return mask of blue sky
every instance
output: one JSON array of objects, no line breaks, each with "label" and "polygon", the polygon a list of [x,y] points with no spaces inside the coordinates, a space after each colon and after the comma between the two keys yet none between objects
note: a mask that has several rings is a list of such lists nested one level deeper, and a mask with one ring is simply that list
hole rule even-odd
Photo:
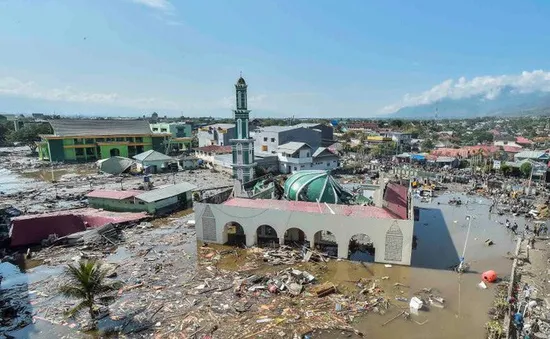
[{"label": "blue sky", "polygon": [[550,1],[443,1],[295,0],[291,1],[251,0],[0,0],[0,112],[55,112],[68,115],[87,114],[122,116],[149,114],[154,111],[168,115],[231,117],[234,94],[234,84],[241,70],[249,85],[249,104],[254,117],[271,117],[366,117],[387,113],[404,106],[426,103],[448,96],[461,97],[493,89],[504,84],[522,84],[550,91],[550,46]]}]

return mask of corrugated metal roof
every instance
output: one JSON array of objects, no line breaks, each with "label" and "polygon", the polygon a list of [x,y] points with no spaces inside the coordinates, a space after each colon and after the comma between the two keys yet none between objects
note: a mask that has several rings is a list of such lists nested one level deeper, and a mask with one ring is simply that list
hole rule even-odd
[{"label": "corrugated metal roof", "polygon": [[133,157],[135,160],[142,161],[169,161],[174,159],[171,157],[154,150],[150,150],[145,152],[144,152],[137,155]]},{"label": "corrugated metal roof", "polygon": [[147,202],[153,202],[169,198],[189,191],[195,190],[198,187],[188,182],[184,182],[177,184],[168,186],[143,193],[136,196],[135,198]]},{"label": "corrugated metal roof", "polygon": [[320,147],[313,153],[312,157],[314,158],[321,157],[337,157],[338,155],[332,152],[329,148],[324,147]]},{"label": "corrugated metal roof", "polygon": [[142,191],[137,191],[131,190],[127,191],[105,190],[94,190],[86,195],[86,197],[101,198],[117,200],[121,200],[130,198],[140,194],[144,192]]},{"label": "corrugated metal roof", "polygon": [[271,132],[280,132],[292,130],[302,128],[312,129],[314,127],[321,126],[324,124],[318,123],[300,123],[295,125],[289,126],[270,126],[262,127],[261,126],[260,131]]},{"label": "corrugated metal roof", "polygon": [[523,151],[518,153],[514,156],[517,158],[518,158],[537,159],[543,156],[546,153],[543,151]]},{"label": "corrugated metal roof", "polygon": [[295,152],[297,151],[305,146],[311,148],[309,145],[303,142],[289,142],[282,145],[278,146],[278,150],[281,151],[291,152]]},{"label": "corrugated metal roof", "polygon": [[56,120],[50,120],[48,121],[52,127],[55,135],[58,136],[90,136],[129,135],[143,135],[152,134],[148,121],[142,120],[105,120],[83,119],[60,119]]},{"label": "corrugated metal roof", "polygon": [[265,127],[262,127],[260,128],[260,132],[279,132],[286,131],[294,129],[296,129],[296,127],[292,126],[269,126]]},{"label": "corrugated metal roof", "polygon": [[301,127],[308,128],[317,127],[323,125],[320,123],[301,123],[291,126],[297,128]]},{"label": "corrugated metal roof", "polygon": [[454,157],[448,157],[440,156],[442,157],[437,157],[436,162],[452,162],[456,160],[456,158]]},{"label": "corrugated metal roof", "polygon": [[235,124],[219,123],[218,124],[214,124],[205,126],[205,127],[210,128],[210,127],[216,129],[218,128],[223,129],[227,129],[234,128],[235,126]]}]

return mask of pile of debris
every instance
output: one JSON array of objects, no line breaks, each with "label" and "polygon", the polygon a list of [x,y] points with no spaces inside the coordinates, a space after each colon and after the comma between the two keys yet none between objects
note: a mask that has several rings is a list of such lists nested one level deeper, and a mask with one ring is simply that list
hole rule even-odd
[{"label": "pile of debris", "polygon": [[256,252],[263,253],[263,261],[274,266],[284,264],[288,265],[292,265],[303,260],[303,256],[301,252],[289,246],[283,245],[276,249],[269,249],[265,250],[261,249],[257,249]]},{"label": "pile of debris", "polygon": [[311,261],[318,262],[326,262],[329,260],[328,256],[308,248],[304,248],[300,251],[293,247],[282,245],[276,249],[262,249],[258,248],[254,249],[254,253],[263,253],[263,261],[274,266],[283,264],[288,265],[293,265],[299,262],[307,262]]},{"label": "pile of debris", "polygon": [[[47,241],[53,244],[58,245],[81,246],[89,246],[110,245],[117,246],[121,239],[121,229],[127,226],[117,226],[111,223],[102,226],[71,234],[60,238],[52,237],[53,239],[48,238]],[[49,246],[50,244],[43,244],[43,246]]]},{"label": "pile of debris", "polygon": [[301,271],[296,269],[289,268],[279,272],[272,277],[268,274],[264,276],[252,275],[236,283],[235,289],[234,290],[236,295],[242,295],[245,288],[248,292],[253,292],[263,290],[267,290],[271,293],[289,293],[290,295],[297,296],[302,293],[304,285],[309,284],[314,282],[315,278],[314,276],[305,271]]}]

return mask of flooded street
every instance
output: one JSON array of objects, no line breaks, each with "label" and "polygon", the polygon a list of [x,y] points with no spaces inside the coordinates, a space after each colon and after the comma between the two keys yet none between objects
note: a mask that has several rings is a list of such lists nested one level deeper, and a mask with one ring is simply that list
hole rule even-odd
[{"label": "flooded street", "polygon": [[3,194],[11,194],[19,192],[30,188],[32,184],[32,180],[24,178],[21,176],[7,169],[0,167],[0,192]]},{"label": "flooded street", "polygon": [[[417,248],[412,253],[412,267],[398,266],[386,267],[382,264],[368,264],[367,268],[352,263],[334,262],[327,279],[346,281],[355,281],[363,277],[389,277],[378,282],[387,294],[393,297],[393,306],[385,315],[368,314],[353,325],[369,338],[384,339],[402,338],[413,339],[446,338],[451,339],[474,338],[485,338],[485,324],[488,319],[487,313],[494,297],[495,285],[489,285],[487,289],[481,289],[477,286],[481,279],[481,273],[487,270],[495,270],[500,278],[507,279],[511,270],[511,261],[504,257],[506,253],[513,250],[515,245],[515,238],[502,224],[507,218],[489,215],[490,201],[478,197],[453,194],[443,194],[429,203],[421,203],[416,199],[415,204],[420,210],[419,220],[415,224],[415,234],[418,240]],[[408,302],[397,301],[394,297],[403,297],[409,299],[424,288],[430,288],[445,298],[445,308],[430,307],[429,310],[421,310],[418,315],[412,315],[411,321],[407,321],[400,317],[384,326],[382,325],[403,311],[409,311]],[[470,265],[470,272],[460,275],[450,268],[458,264],[464,248],[468,226],[467,215],[473,216],[465,258]],[[452,197],[460,197],[463,203],[461,206],[450,206],[447,201]],[[328,333],[321,336],[323,338],[347,338],[342,333]],[[525,222],[523,218],[509,219],[519,224],[519,231],[523,230]],[[490,238],[495,244],[489,247],[484,242]],[[408,287],[395,288],[396,282]]]}]

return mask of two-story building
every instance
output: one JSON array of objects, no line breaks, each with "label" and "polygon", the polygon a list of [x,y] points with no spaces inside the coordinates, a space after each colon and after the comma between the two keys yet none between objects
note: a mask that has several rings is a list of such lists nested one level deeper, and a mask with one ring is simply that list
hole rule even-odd
[{"label": "two-story building", "polygon": [[289,142],[278,147],[277,151],[279,164],[279,171],[282,173],[292,173],[303,170],[333,170],[339,166],[339,157],[328,149],[324,147],[318,147],[315,151],[308,144],[301,142]]},{"label": "two-story building", "polygon": [[157,123],[151,123],[150,125],[151,131],[155,134],[171,134],[171,138],[169,140],[170,145],[169,150],[179,151],[188,150],[191,148],[192,138],[192,125],[184,122],[173,122],[171,123],[159,122]]},{"label": "two-story building", "polygon": [[301,123],[293,126],[297,128],[302,127],[314,130],[317,130],[321,132],[321,147],[327,147],[334,143],[334,128],[332,125],[321,123]]},{"label": "two-story building", "polygon": [[382,136],[387,138],[391,138],[391,140],[395,142],[399,145],[410,145],[411,143],[412,138],[412,134],[408,133],[397,132],[389,131],[391,132],[387,132],[381,133]]},{"label": "two-story building", "polygon": [[166,143],[171,134],[152,133],[148,122],[143,120],[81,119],[59,119],[48,121],[54,131],[52,135],[41,135],[41,140],[38,144],[39,158],[43,160],[58,161],[92,161],[117,156],[129,158],[149,150],[154,150],[165,153]]},{"label": "two-story building", "polygon": [[294,126],[268,126],[256,130],[254,136],[255,140],[254,145],[254,150],[258,153],[276,154],[279,147],[280,146],[290,142],[299,142],[308,144],[311,148],[316,149],[321,146],[322,140],[322,132],[319,130],[311,129],[301,126],[298,127]]}]

